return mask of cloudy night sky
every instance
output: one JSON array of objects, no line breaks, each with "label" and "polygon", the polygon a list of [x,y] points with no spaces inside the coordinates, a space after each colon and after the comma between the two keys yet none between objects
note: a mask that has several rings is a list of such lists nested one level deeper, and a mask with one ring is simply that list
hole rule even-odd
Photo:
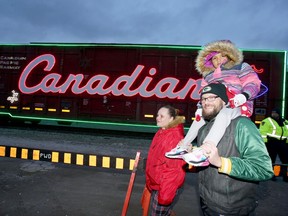
[{"label": "cloudy night sky", "polygon": [[1,0],[0,15],[1,30],[0,37],[0,44],[40,42],[87,43],[122,43],[147,44],[204,45],[209,42],[220,39],[231,39],[239,48],[250,49],[288,50],[288,0],[282,0],[207,0],[110,0],[51,0],[47,1],[33,0]]}]

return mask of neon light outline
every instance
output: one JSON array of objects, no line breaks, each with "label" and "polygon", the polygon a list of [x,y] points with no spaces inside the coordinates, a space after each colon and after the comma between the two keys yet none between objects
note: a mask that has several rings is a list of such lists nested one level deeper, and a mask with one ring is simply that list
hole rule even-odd
[{"label": "neon light outline", "polygon": [[[162,79],[151,88],[150,83],[151,84],[153,77],[158,71],[154,68],[150,68],[149,73],[150,76],[143,76],[142,74],[145,66],[141,65],[137,65],[131,75],[122,75],[115,80],[111,86],[105,88],[110,77],[102,74],[98,74],[91,77],[83,87],[80,87],[84,79],[84,74],[69,74],[68,78],[61,84],[59,84],[63,75],[55,73],[51,73],[45,76],[40,82],[34,86],[27,86],[26,81],[35,67],[44,62],[47,63],[43,70],[48,72],[52,70],[56,62],[55,57],[50,54],[44,54],[37,57],[26,66],[20,76],[18,83],[19,90],[24,94],[32,94],[39,91],[46,93],[58,93],[63,94],[67,92],[69,87],[74,94],[81,94],[85,92],[91,95],[97,94],[100,95],[105,95],[110,93],[116,96],[120,96],[122,95],[128,97],[139,95],[142,97],[147,98],[154,96],[159,98],[180,99],[185,99],[190,92],[190,98],[195,100],[199,99],[199,92],[201,88],[201,79],[196,80],[191,78],[188,80],[183,88],[176,92],[175,90],[180,82],[179,79],[172,77],[166,77]],[[140,73],[144,78],[138,87],[131,89],[136,79],[140,77]],[[97,82],[96,88],[91,87]],[[152,90],[148,91],[149,86]]]},{"label": "neon light outline", "polygon": [[[37,86],[29,87],[25,84],[28,77],[35,67],[43,62],[47,62],[43,70],[48,72],[52,70],[56,62],[56,60],[54,56],[50,54],[44,54],[37,57],[27,65],[21,74],[18,82],[18,86],[21,92],[25,94],[32,94],[38,91],[42,91],[44,93],[58,93],[62,94],[66,93],[70,86],[72,93],[77,95],[86,92],[91,95],[97,94],[100,95],[105,95],[111,93],[115,96],[119,96],[123,95],[127,97],[134,96],[138,94],[142,97],[147,98],[154,96],[159,98],[180,99],[185,99],[191,90],[190,98],[195,100],[199,99],[199,91],[201,88],[201,79],[195,80],[190,78],[182,89],[176,92],[174,91],[180,81],[179,79],[172,77],[166,77],[160,80],[152,90],[148,92],[148,87],[157,71],[155,68],[150,68],[149,73],[152,77],[146,76],[138,87],[132,90],[130,89],[137,78],[139,78],[145,66],[141,65],[137,65],[135,69],[130,76],[128,75],[123,75],[117,78],[110,87],[105,88],[106,84],[111,77],[101,74],[93,75],[84,86],[80,87],[84,79],[84,74],[70,74],[63,84],[59,85],[58,84],[63,76],[61,74],[51,73],[45,76]],[[268,90],[267,86],[261,84],[265,89],[257,96],[257,98],[265,94]],[[260,73],[264,71],[263,69],[257,69],[253,64],[253,69]],[[95,88],[91,87],[97,82],[97,86]],[[119,87],[124,81],[124,84],[121,88]],[[194,85],[197,87],[193,89]]]}]

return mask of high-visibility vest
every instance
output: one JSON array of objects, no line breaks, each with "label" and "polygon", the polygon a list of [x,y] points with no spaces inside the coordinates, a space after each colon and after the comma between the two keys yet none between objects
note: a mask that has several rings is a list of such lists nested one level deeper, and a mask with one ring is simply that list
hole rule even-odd
[{"label": "high-visibility vest", "polygon": [[273,118],[269,117],[262,120],[262,121],[259,128],[260,133],[265,143],[266,141],[267,143],[267,137],[272,137],[281,140],[287,139],[288,135],[288,122],[286,119],[284,122],[284,126],[281,127]]}]

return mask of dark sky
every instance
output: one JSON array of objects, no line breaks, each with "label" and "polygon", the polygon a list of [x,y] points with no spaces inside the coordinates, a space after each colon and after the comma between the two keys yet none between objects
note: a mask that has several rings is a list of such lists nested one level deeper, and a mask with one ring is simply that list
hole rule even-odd
[{"label": "dark sky", "polygon": [[59,0],[51,0],[47,1],[35,0],[1,0],[0,15],[0,44],[15,43],[44,42],[87,43],[125,43],[158,44],[199,45],[203,45],[209,42],[220,39],[231,39],[239,48],[251,49],[288,50],[288,0],[282,0],[176,0]]}]

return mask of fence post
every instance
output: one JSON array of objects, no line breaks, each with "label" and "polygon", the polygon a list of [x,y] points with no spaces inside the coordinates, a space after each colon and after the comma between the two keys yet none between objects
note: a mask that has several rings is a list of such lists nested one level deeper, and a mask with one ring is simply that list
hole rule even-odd
[{"label": "fence post", "polygon": [[125,201],[123,207],[121,216],[126,216],[126,214],[127,212],[130,199],[133,186],[135,178],[136,173],[139,160],[140,156],[140,152],[137,152],[135,159],[134,165],[133,168],[131,175],[130,180],[127,191]]}]

